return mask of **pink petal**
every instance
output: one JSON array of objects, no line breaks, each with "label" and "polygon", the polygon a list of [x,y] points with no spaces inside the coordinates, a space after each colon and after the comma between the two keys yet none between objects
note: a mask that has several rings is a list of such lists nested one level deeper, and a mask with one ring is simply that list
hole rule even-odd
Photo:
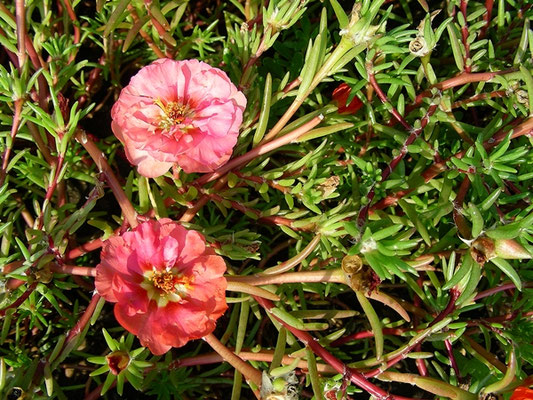
[{"label": "pink petal", "polygon": [[150,152],[137,149],[135,146],[127,137],[122,135],[122,131],[113,121],[112,125],[114,134],[124,143],[127,158],[133,165],[137,165],[137,169],[140,174],[146,177],[153,178],[158,177],[164,174],[172,167],[173,163],[155,160]]}]

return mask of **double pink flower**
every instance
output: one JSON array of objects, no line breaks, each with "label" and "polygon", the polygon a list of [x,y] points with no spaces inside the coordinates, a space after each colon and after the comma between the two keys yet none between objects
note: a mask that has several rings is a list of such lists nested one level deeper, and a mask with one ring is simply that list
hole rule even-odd
[{"label": "double pink flower", "polygon": [[238,133],[246,103],[246,98],[233,84],[224,72],[205,63],[195,60],[176,61],[169,59],[161,59],[141,69],[122,91],[112,110],[112,130],[125,147],[127,157],[132,164],[136,165],[140,174],[147,177],[158,177],[167,172],[172,166],[177,165],[187,173],[200,172],[210,172],[227,162],[237,141]]},{"label": "double pink flower", "polygon": [[148,347],[154,355],[164,354],[172,347],[181,347],[190,340],[203,337],[213,331],[217,320],[227,309],[225,294],[227,283],[223,275],[226,270],[225,261],[206,245],[204,237],[198,232],[186,229],[169,219],[142,223],[132,230],[121,235],[112,237],[105,242],[101,254],[101,262],[96,268],[97,273],[95,283],[98,293],[108,301],[116,303],[114,309],[115,317],[124,328],[138,337],[142,345]]}]

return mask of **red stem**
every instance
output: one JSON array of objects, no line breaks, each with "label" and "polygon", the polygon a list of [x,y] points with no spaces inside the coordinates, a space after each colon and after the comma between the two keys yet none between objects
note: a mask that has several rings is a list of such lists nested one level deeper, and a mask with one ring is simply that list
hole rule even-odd
[{"label": "red stem", "polygon": [[100,238],[98,238],[93,240],[71,250],[65,255],[65,260],[71,260],[81,256],[87,253],[95,250],[103,246],[103,240]]},{"label": "red stem", "polygon": [[17,34],[18,54],[18,62],[20,67],[22,68],[26,61],[26,48],[25,44],[26,28],[25,13],[24,0],[16,0],[15,4],[16,10],[16,24],[17,28],[16,30]]},{"label": "red stem", "polygon": [[[167,58],[165,54],[157,47],[150,36],[141,28],[139,31],[139,33],[146,43],[152,50],[156,54],[158,58]],[[127,8],[135,24],[139,21],[139,17],[134,7],[130,4],[127,7]]]},{"label": "red stem", "polygon": [[85,328],[85,327],[90,320],[95,310],[99,300],[100,300],[100,296],[96,293],[94,293],[92,298],[86,309],[81,317],[72,329],[70,330],[68,335],[62,348],[65,349],[69,343],[73,341],[77,335],[79,335]]},{"label": "red stem", "polygon": [[[512,289],[514,289],[517,287],[512,283],[506,283],[486,290],[478,293],[474,298],[474,301],[477,301],[483,298],[491,296],[494,294],[504,291]],[[523,283],[523,287],[525,288],[529,288],[533,287],[533,282],[525,282],[527,283]]]},{"label": "red stem", "polygon": [[58,273],[63,273],[80,276],[85,276],[96,277],[96,268],[92,267],[77,266],[69,265],[60,265],[52,263],[50,266],[50,271]]},{"label": "red stem", "polygon": [[484,16],[485,25],[481,28],[479,36],[479,39],[483,39],[485,36],[491,21],[493,5],[494,4],[494,0],[486,0],[485,3],[486,12]]},{"label": "red stem", "polygon": [[[167,46],[167,47],[172,45],[166,41],[164,37],[165,33],[167,33],[167,31],[152,14],[150,7],[152,0],[144,0],[145,7],[147,11],[150,16],[150,19],[152,24],[156,29],[158,33],[161,37]],[[165,54],[167,58],[173,58],[172,54],[168,49]]]},{"label": "red stem", "polygon": [[[45,202],[50,203],[53,195],[55,191],[58,184],[58,180],[63,166],[64,158],[63,154],[59,154],[57,158],[57,162],[55,166],[55,170],[53,180],[49,185],[45,197]],[[44,206],[39,217],[38,230],[42,228],[44,221],[44,211],[45,213]]]},{"label": "red stem", "polygon": [[137,226],[137,214],[131,203],[127,197],[102,152],[85,132],[80,129],[76,135],[77,139],[87,151],[105,178],[119,204],[126,219],[130,226],[133,228]]},{"label": "red stem", "polygon": [[[80,29],[78,25],[78,22],[77,17],[72,7],[70,0],[62,0],[65,6],[67,13],[69,17],[73,23],[74,35],[74,44],[78,44],[80,41]],[[70,60],[68,62],[72,62],[76,55],[72,55]]]},{"label": "red stem", "polygon": [[[354,369],[349,367],[336,357],[330,353],[314,338],[307,332],[294,328],[275,316],[272,316],[314,352],[318,356],[325,362],[333,367],[337,372],[342,374],[353,383],[373,396],[380,400],[414,400],[400,396],[392,395],[367,380],[361,373]],[[272,302],[266,299],[254,296],[255,300],[264,308],[269,312],[274,306]]]},{"label": "red stem", "polygon": [[15,108],[11,130],[10,134],[11,138],[11,146],[7,146],[2,157],[2,164],[0,174],[0,187],[4,184],[7,172],[11,150],[20,125],[21,120],[20,116],[22,111],[23,103],[23,99],[17,99],[14,103]]},{"label": "red stem", "polygon": [[[382,103],[391,105],[392,106],[387,96],[382,90],[379,85],[372,70],[373,64],[369,63],[366,67],[368,76],[369,83],[371,84]],[[396,108],[392,107],[389,111],[395,118],[408,132],[412,132],[412,127],[403,117]]]},{"label": "red stem", "polygon": [[464,237],[462,238],[470,239],[472,235],[470,227],[467,223],[465,218],[462,213],[462,205],[465,197],[470,187],[470,178],[466,174],[461,184],[453,203],[454,204],[453,213],[453,218],[456,225],[459,233]]},{"label": "red stem", "polygon": [[444,310],[427,326],[430,327],[434,325],[442,320],[455,310],[455,303],[459,297],[460,296],[460,292],[456,289],[452,288],[450,291],[450,299],[448,304]]},{"label": "red stem", "polygon": [[451,343],[449,339],[445,339],[444,341],[446,349],[447,349],[449,360],[450,358],[451,365],[455,373],[455,374],[459,381],[463,380],[462,379],[460,371],[454,355],[453,352],[453,348]]},{"label": "red stem", "polygon": [[[522,136],[530,136],[533,132],[533,118],[529,118],[524,121],[520,121],[518,124],[512,123],[501,128],[494,136],[483,143],[483,147],[488,150],[496,146],[506,137],[509,132],[509,127],[510,125],[513,131],[511,138],[512,139]],[[421,174],[425,182],[428,182],[446,170],[446,163],[453,157],[461,159],[466,154],[466,150],[462,150],[447,159],[434,163]],[[397,200],[412,192],[415,189],[411,188],[409,189],[399,191],[383,199],[371,207],[371,210],[380,210],[392,205],[396,204]],[[477,74],[468,74],[472,76]]]},{"label": "red stem", "polygon": [[[359,332],[345,336],[334,341],[329,345],[333,347],[338,347],[342,345],[351,341],[359,340],[369,338],[374,336],[374,332],[369,330],[365,331]],[[383,328],[382,331],[384,335],[389,335],[400,336],[404,333],[409,331],[412,329],[404,328]]]},{"label": "red stem", "polygon": [[516,71],[513,69],[510,70],[497,71],[474,73],[466,73],[466,72],[454,77],[438,83],[416,96],[414,103],[406,108],[406,116],[411,111],[421,104],[423,99],[427,97],[431,97],[433,94],[431,90],[433,87],[443,91],[450,89],[454,87],[477,82],[488,81],[498,75],[504,75]]},{"label": "red stem", "polygon": [[213,194],[205,194],[210,198],[215,201],[222,203],[229,202],[231,207],[244,213],[249,213],[254,214],[258,217],[258,221],[266,223],[272,225],[280,225],[287,226],[294,230],[298,230],[302,231],[307,230],[313,230],[312,226],[306,227],[306,226],[297,228],[293,227],[293,221],[287,218],[282,217],[278,216],[261,216],[261,211],[248,207],[236,201],[225,199],[220,196],[216,194],[212,193]]}]

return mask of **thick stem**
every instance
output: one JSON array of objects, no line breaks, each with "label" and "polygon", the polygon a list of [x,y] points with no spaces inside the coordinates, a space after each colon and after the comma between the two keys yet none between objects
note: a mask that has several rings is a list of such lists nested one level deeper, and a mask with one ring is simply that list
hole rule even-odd
[{"label": "thick stem", "polygon": [[25,47],[26,28],[25,13],[24,0],[16,0],[15,4],[16,10],[17,41],[18,47],[18,60],[20,68],[22,68],[26,62],[26,45]]},{"label": "thick stem", "polygon": [[244,376],[247,381],[251,382],[257,386],[257,388],[261,388],[262,377],[262,373],[258,370],[247,363],[242,359],[225,346],[212,334],[209,334],[202,338],[222,357],[223,361],[224,360],[230,364]]},{"label": "thick stem", "polygon": [[[224,361],[221,355],[217,353],[210,353],[181,359],[177,360],[170,365],[169,364],[169,369],[180,368],[180,367],[204,365],[219,363]],[[260,352],[240,351],[238,356],[244,360],[257,361],[271,363],[274,357],[274,351],[268,350],[261,350]],[[336,372],[330,365],[319,363],[317,365],[318,372],[326,374],[336,374]],[[286,355],[281,358],[281,365],[290,365],[297,359]],[[304,360],[300,360],[297,365],[297,368],[304,369],[308,369],[308,363]]]},{"label": "thick stem", "polygon": [[69,265],[60,265],[53,263],[49,265],[52,272],[69,274],[73,275],[82,276],[96,277],[96,268],[92,267],[77,266]]},{"label": "thick stem", "polygon": [[99,170],[104,176],[121,208],[124,215],[130,226],[133,228],[137,226],[137,214],[131,203],[127,197],[108,163],[104,155],[92,140],[88,136],[84,131],[79,130],[75,137],[87,151],[99,169]]},{"label": "thick stem", "polygon": [[231,291],[250,294],[268,299],[274,301],[278,301],[280,300],[279,296],[264,289],[242,282],[237,282],[228,280],[226,290]]},{"label": "thick stem", "polygon": [[260,286],[272,284],[294,283],[303,282],[320,282],[341,283],[345,284],[346,282],[343,271],[340,269],[328,270],[306,271],[287,273],[275,275],[263,275],[241,276],[226,276],[228,282],[240,282],[255,286]]},{"label": "thick stem", "polygon": [[104,241],[100,237],[91,241],[81,245],[69,251],[65,256],[65,260],[71,260],[102,247]]}]

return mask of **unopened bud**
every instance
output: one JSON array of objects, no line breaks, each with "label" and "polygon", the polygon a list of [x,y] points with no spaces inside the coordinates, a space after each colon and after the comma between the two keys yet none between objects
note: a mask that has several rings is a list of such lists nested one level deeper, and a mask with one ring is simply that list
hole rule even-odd
[{"label": "unopened bud", "polygon": [[485,262],[497,257],[505,259],[531,259],[532,257],[531,253],[515,240],[511,239],[500,239],[494,240],[487,237],[480,237],[473,242],[470,250],[473,258],[478,264],[483,265]]},{"label": "unopened bud", "polygon": [[480,237],[473,242],[470,250],[472,258],[479,264],[482,265],[486,262],[493,258],[497,257],[494,251],[495,245],[494,247],[494,242],[492,239],[485,237]]},{"label": "unopened bud", "polygon": [[497,256],[501,258],[508,259],[531,259],[532,257],[531,253],[515,240],[511,239],[500,239],[494,241],[494,251]]}]

